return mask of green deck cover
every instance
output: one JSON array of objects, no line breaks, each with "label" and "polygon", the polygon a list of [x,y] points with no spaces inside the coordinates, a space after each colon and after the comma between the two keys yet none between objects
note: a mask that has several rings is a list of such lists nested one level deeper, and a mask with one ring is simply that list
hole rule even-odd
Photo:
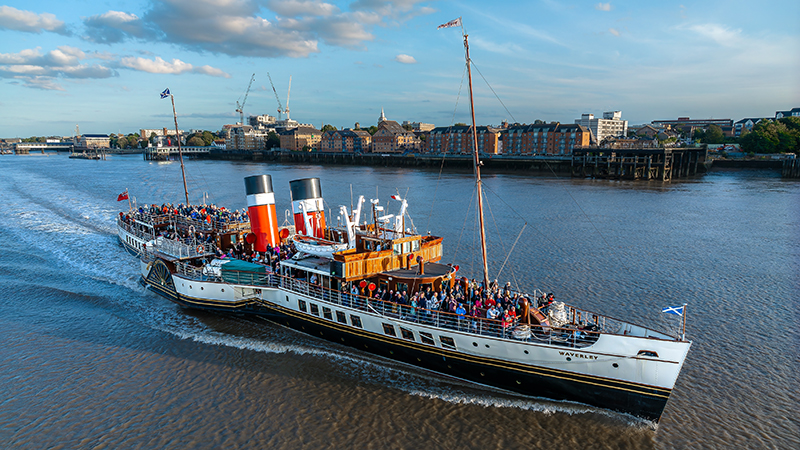
[{"label": "green deck cover", "polygon": [[264,284],[267,267],[263,265],[239,260],[231,260],[221,266],[221,276],[223,281],[231,283],[240,284],[257,285]]}]

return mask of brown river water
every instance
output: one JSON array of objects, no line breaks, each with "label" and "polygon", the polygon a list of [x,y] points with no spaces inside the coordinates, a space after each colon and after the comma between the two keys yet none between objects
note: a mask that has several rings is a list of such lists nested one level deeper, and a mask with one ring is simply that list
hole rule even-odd
[{"label": "brown river water", "polygon": [[[137,281],[137,263],[117,242],[113,219],[127,204],[115,199],[126,187],[139,203],[180,202],[183,197],[179,163],[150,163],[137,156],[112,156],[106,161],[70,160],[64,155],[0,156],[0,448],[29,449],[282,448],[435,449],[544,449],[799,448],[800,309],[800,183],[767,171],[721,171],[673,183],[577,180],[510,172],[485,174],[491,277],[556,294],[561,300],[666,331],[679,329],[679,318],[660,313],[662,307],[688,303],[687,336],[694,344],[659,425],[585,405],[519,396],[447,378],[294,332],[261,319],[185,310],[142,288]],[[445,237],[445,262],[456,262],[466,276],[477,276],[473,182],[470,173],[414,169],[186,161],[192,202],[208,201],[231,208],[245,208],[244,176],[266,173],[272,176],[279,213],[290,208],[289,180],[319,176],[332,223],[340,204],[350,205],[351,193],[384,200],[395,193],[408,198],[416,230]]]}]

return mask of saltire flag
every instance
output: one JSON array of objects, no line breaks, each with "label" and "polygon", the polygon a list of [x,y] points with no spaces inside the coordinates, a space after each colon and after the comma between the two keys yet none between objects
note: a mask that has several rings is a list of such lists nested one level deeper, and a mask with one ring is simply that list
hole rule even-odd
[{"label": "saltire flag", "polygon": [[124,192],[119,194],[117,200],[117,201],[121,201],[129,199],[127,190]]},{"label": "saltire flag", "polygon": [[458,18],[437,27],[437,30],[445,28],[461,26],[462,25],[461,18],[461,17]]},{"label": "saltire flag", "polygon": [[163,99],[171,95],[169,89],[170,88],[166,88],[160,95],[162,100]]},{"label": "saltire flag", "polygon": [[681,306],[677,307],[670,307],[662,308],[662,313],[667,313],[674,314],[679,316],[683,316],[684,312],[684,306]]},{"label": "saltire flag", "polygon": [[392,195],[391,198],[395,200],[401,201],[402,200],[400,196],[398,195]]}]

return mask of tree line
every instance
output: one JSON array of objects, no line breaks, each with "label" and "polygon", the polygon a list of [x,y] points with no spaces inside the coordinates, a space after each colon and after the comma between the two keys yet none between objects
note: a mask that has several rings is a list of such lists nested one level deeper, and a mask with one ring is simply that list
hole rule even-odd
[{"label": "tree line", "polygon": [[800,117],[787,117],[774,120],[765,119],[756,124],[751,131],[741,136],[739,142],[743,151],[750,153],[793,153],[800,152]]}]

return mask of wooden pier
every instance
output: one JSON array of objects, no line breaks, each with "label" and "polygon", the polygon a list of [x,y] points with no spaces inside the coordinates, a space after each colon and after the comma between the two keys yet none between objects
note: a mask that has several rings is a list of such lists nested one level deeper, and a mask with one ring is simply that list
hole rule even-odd
[{"label": "wooden pier", "polygon": [[[164,147],[146,147],[143,152],[142,151],[144,160],[165,161],[173,158],[177,158],[179,153],[177,146],[166,146]],[[184,157],[205,157],[209,155],[210,147],[196,147],[191,146],[187,147],[181,147],[181,151]]]},{"label": "wooden pier", "polygon": [[572,176],[587,178],[640,180],[659,180],[664,181],[691,176],[706,172],[707,151],[705,147],[699,148],[659,148],[619,149],[597,148],[574,149],[572,159]]},{"label": "wooden pier", "polygon": [[783,162],[781,174],[783,178],[800,178],[800,160],[796,158],[786,159]]}]

